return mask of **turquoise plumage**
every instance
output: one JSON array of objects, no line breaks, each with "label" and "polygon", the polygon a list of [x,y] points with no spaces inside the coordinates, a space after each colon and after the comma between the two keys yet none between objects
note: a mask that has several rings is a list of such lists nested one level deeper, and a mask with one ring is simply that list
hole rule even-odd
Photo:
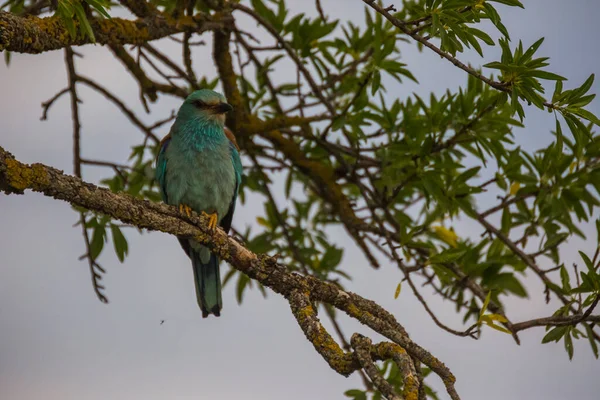
[{"label": "turquoise plumage", "polygon": [[[211,217],[209,227],[213,229],[218,223],[227,233],[230,229],[242,173],[242,166],[235,137],[224,125],[226,112],[232,110],[224,96],[211,90],[197,90],[188,96],[179,110],[175,121],[169,133],[161,142],[156,164],[156,175],[163,201],[168,204],[179,206],[180,211],[190,214],[190,210],[200,213],[206,213]],[[192,262],[198,303],[205,318],[212,313],[218,317],[222,308],[221,285],[219,269],[219,259],[205,247],[193,240],[180,238],[180,244]]]}]

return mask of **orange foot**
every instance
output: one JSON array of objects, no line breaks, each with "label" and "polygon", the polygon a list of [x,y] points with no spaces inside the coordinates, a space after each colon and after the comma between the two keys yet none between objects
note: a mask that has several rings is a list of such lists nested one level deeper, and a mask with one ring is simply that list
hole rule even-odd
[{"label": "orange foot", "polygon": [[218,218],[217,213],[207,214],[206,212],[202,211],[202,215],[206,217],[209,217],[209,221],[208,226],[209,230],[213,231],[215,230],[217,226]]},{"label": "orange foot", "polygon": [[179,212],[183,214],[185,214],[189,217],[191,217],[191,215],[192,209],[188,206],[184,204],[180,204],[179,207]]}]

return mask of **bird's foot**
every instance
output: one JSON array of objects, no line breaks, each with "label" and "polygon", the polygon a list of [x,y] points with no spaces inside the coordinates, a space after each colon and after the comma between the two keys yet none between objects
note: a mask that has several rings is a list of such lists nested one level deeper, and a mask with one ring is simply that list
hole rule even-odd
[{"label": "bird's foot", "polygon": [[214,232],[217,226],[218,218],[217,213],[207,214],[206,212],[202,211],[202,215],[209,218],[208,229]]},{"label": "bird's foot", "polygon": [[192,209],[188,206],[184,204],[179,204],[179,212],[183,214],[187,215],[187,217],[191,217],[191,213]]}]

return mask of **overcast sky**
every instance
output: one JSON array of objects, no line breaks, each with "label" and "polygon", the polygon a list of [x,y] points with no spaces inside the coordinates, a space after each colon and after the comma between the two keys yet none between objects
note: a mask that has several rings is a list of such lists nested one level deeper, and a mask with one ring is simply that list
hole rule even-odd
[{"label": "overcast sky", "polygon": [[[342,398],[343,391],[361,385],[356,375],[346,379],[333,372],[305,339],[284,299],[270,292],[266,300],[256,291],[247,291],[242,307],[237,305],[232,287],[225,288],[223,317],[203,319],[196,303],[190,265],[175,239],[162,233],[128,234],[131,255],[120,265],[109,246],[99,261],[109,270],[104,279],[111,305],[100,304],[92,290],[87,265],[77,257],[84,251],[79,227],[72,227],[78,218],[69,205],[28,191],[25,196],[0,196],[0,399],[91,399],[319,399]],[[597,399],[600,392],[600,363],[594,359],[587,341],[576,341],[574,361],[569,361],[561,344],[540,345],[543,329],[522,332],[520,348],[508,335],[486,329],[480,341],[454,337],[438,329],[406,289],[396,301],[393,292],[401,276],[390,264],[375,272],[368,268],[350,240],[340,242],[348,247],[343,261],[354,278],[346,287],[385,306],[407,328],[412,338],[446,363],[458,378],[457,388],[463,399]],[[40,104],[66,85],[62,50],[35,56],[13,55],[11,67],[0,66],[0,144],[23,162],[39,162],[72,172],[71,124],[68,97],[61,99],[51,111],[49,121],[40,121]],[[514,40],[521,37],[527,46],[543,35],[547,38],[539,53],[551,57],[552,71],[568,77],[568,85],[578,85],[599,68],[600,4],[597,0],[525,0],[526,11],[498,6]],[[111,104],[82,87],[83,156],[124,162],[141,136]],[[139,112],[137,86],[101,45],[80,49],[85,56],[77,68],[122,95]],[[428,53],[418,53],[414,48],[406,48],[402,57],[421,82],[420,93],[458,87],[466,81],[464,74],[447,62]],[[527,129],[517,132],[517,141],[530,149],[547,141],[554,122],[550,115],[528,108]],[[507,302],[508,313],[514,321],[548,315],[554,310],[543,305],[542,286],[533,279],[528,287],[532,302]],[[360,22],[364,21],[362,1],[324,1],[325,12]],[[241,229],[263,211],[260,205],[239,207],[233,223]],[[156,121],[178,106],[179,101],[167,98],[154,106],[146,121]],[[451,305],[431,297],[431,303],[445,322],[459,326]],[[592,236],[589,242],[571,241],[565,254],[576,262],[576,251],[593,249],[597,244]],[[213,71],[212,60],[200,51],[194,60],[200,74]],[[84,178],[93,182],[109,174],[106,170],[85,168]],[[368,330],[350,322],[344,326],[348,335],[357,330],[371,335]],[[497,49],[488,49],[485,62],[497,59]],[[480,234],[474,225],[463,225],[468,234]],[[483,63],[477,56],[465,57],[477,66]],[[598,100],[590,106],[595,113],[600,113]],[[405,94],[418,89],[406,84]],[[309,5],[313,9],[313,2],[294,2]],[[440,389],[438,380],[429,382]]]}]

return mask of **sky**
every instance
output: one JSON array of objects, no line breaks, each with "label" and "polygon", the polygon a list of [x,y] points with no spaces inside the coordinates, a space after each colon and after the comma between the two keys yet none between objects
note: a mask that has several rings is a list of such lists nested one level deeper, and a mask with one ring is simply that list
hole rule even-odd
[{"label": "sky", "polygon": [[[94,295],[86,262],[77,260],[84,250],[79,227],[72,227],[78,217],[69,205],[28,191],[24,196],[0,196],[0,399],[9,399],[217,399],[337,399],[346,389],[362,387],[358,376],[343,377],[332,371],[303,335],[283,298],[269,291],[266,300],[255,290],[247,291],[242,305],[237,305],[232,285],[225,288],[223,317],[202,319],[196,303],[189,261],[174,238],[165,234],[128,232],[130,255],[122,265],[111,251],[105,251],[99,260],[108,271],[103,280],[111,304],[101,304]],[[338,242],[347,249],[343,260],[354,279],[346,288],[378,302],[392,312],[417,342],[447,364],[457,377],[457,389],[463,399],[596,399],[600,390],[600,362],[594,359],[587,341],[576,341],[574,361],[569,361],[561,344],[541,344],[543,328],[521,332],[522,346],[517,346],[509,336],[488,329],[479,341],[451,336],[437,328],[407,289],[394,301],[393,294],[401,275],[390,263],[377,272],[369,269],[350,239]],[[72,173],[71,119],[68,98],[64,97],[52,108],[48,121],[40,121],[42,103],[67,84],[62,50],[35,56],[14,54],[9,69],[0,64],[0,144],[23,162],[41,162]],[[551,70],[569,78],[568,85],[579,85],[599,68],[600,4],[595,0],[525,0],[525,11],[497,6],[513,38],[522,38],[526,46],[544,35],[546,39],[540,53],[551,57]],[[81,87],[83,138],[82,146],[84,157],[124,162],[142,135],[110,104],[93,92]],[[407,46],[402,58],[416,74],[421,87],[407,83],[404,92],[439,93],[467,82],[464,73],[438,57]],[[103,46],[89,46],[79,49],[86,57],[77,63],[78,70],[118,92],[134,110],[141,112],[136,84]],[[516,321],[552,314],[553,309],[543,305],[542,286],[532,278],[527,286],[532,300],[507,302],[507,313]],[[550,115],[528,108],[528,129],[517,131],[517,142],[532,150],[546,142],[554,122]],[[363,5],[360,1],[323,1],[326,13],[363,23]],[[261,204],[246,204],[237,210],[233,225],[242,229],[263,212]],[[446,323],[459,327],[452,305],[430,295],[427,299]],[[158,120],[177,107],[180,100],[167,98],[154,105],[146,121]],[[198,52],[193,60],[200,73],[215,71],[207,52]],[[595,248],[596,241],[570,241],[564,254],[575,259],[576,250]],[[461,57],[477,66],[498,58],[498,49],[487,49],[484,60],[472,54]],[[109,173],[100,168],[85,167],[84,179],[95,182]],[[343,318],[346,334],[357,331],[374,337],[368,329]],[[458,227],[474,235],[481,233],[475,225]],[[163,40],[162,47],[176,56],[179,50]],[[296,9],[303,6],[314,8],[313,2],[294,1]],[[590,108],[599,114],[600,104],[597,100]],[[441,390],[440,382],[432,378],[429,383]]]}]

